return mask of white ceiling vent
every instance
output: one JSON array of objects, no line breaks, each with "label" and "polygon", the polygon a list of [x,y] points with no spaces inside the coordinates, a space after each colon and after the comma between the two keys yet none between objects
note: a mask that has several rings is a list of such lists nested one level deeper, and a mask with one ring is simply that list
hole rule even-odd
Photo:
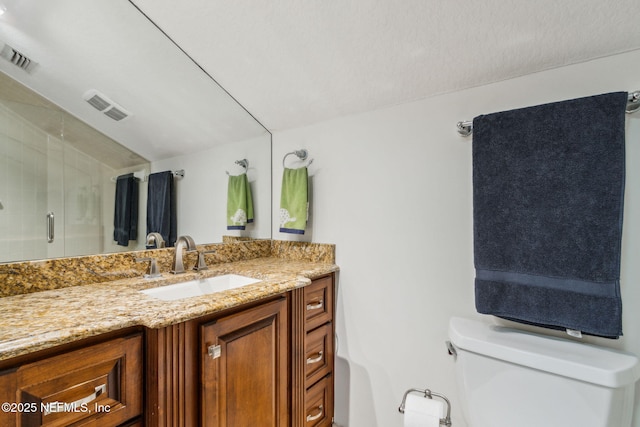
[{"label": "white ceiling vent", "polygon": [[120,106],[101,93],[93,89],[88,91],[83,95],[83,99],[89,103],[92,106],[114,120],[119,121],[128,117],[132,114]]},{"label": "white ceiling vent", "polygon": [[28,57],[7,44],[0,42],[0,45],[4,46],[0,52],[0,57],[4,58],[18,67],[29,73],[36,67],[37,63],[33,61]]}]

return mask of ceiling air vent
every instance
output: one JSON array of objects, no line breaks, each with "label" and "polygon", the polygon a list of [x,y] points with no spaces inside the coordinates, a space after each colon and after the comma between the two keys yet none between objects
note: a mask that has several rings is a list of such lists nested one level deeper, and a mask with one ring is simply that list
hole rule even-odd
[{"label": "ceiling air vent", "polygon": [[82,98],[92,106],[114,120],[119,121],[128,117],[132,114],[112,101],[104,95],[96,90],[91,90],[87,91]]},{"label": "ceiling air vent", "polygon": [[37,63],[33,61],[28,57],[7,44],[0,42],[4,46],[0,52],[0,57],[4,58],[18,67],[29,73],[36,67]]},{"label": "ceiling air vent", "polygon": [[111,106],[113,107],[103,113],[114,120],[118,121],[128,117],[129,114],[125,112],[114,106]]},{"label": "ceiling air vent", "polygon": [[95,94],[88,99],[85,98],[87,102],[95,108],[101,111],[105,110],[105,109],[111,105],[108,101],[104,99],[97,94]]}]

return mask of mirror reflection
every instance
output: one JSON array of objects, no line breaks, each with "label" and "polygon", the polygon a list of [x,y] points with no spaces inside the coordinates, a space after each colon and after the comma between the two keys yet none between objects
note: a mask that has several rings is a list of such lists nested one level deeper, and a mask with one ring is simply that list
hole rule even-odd
[{"label": "mirror reflection", "polygon": [[148,161],[88,126],[4,74],[0,73],[0,166],[4,176],[0,183],[0,258],[1,262],[101,253],[109,244],[108,226],[112,224],[114,204],[112,176],[132,170],[149,171]]},{"label": "mirror reflection", "polygon": [[[190,234],[198,244],[220,242],[225,235],[240,238],[271,238],[271,134],[162,32],[128,1],[97,0],[90,2],[79,0],[3,0],[6,12],[0,19],[0,162],[4,175],[0,183],[0,262],[136,250],[145,248],[148,176],[158,172],[184,170],[184,177],[175,179],[177,234]],[[117,177],[135,172],[139,186],[139,215],[136,239],[119,246],[114,239],[114,208]],[[227,206],[229,176],[246,173],[252,195],[255,221],[246,225],[245,230],[228,229]],[[96,92],[111,105],[101,112],[88,102]],[[245,159],[249,162],[246,169],[237,162]],[[51,221],[56,228],[51,240]]]}]

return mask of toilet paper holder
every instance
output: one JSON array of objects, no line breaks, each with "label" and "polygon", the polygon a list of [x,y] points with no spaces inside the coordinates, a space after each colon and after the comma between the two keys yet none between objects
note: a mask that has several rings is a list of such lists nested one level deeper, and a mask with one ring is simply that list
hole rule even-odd
[{"label": "toilet paper holder", "polygon": [[441,394],[432,391],[428,389],[417,389],[414,388],[407,390],[404,394],[401,404],[398,409],[400,413],[404,414],[405,410],[405,406],[407,397],[409,393],[416,393],[423,394],[425,398],[433,399],[434,396],[443,399],[447,406],[446,418],[440,418],[440,425],[448,426],[448,427],[452,425],[450,415],[451,410],[451,406],[450,402],[447,397]]}]

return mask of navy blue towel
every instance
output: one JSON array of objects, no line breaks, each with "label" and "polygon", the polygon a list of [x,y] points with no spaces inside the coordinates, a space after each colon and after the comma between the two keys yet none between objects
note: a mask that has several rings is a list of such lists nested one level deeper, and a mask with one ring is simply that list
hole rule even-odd
[{"label": "navy blue towel", "polygon": [[138,210],[138,194],[139,192],[137,179],[131,174],[122,175],[117,178],[116,185],[115,199],[114,220],[114,239],[118,245],[127,246],[130,240],[137,240]]},{"label": "navy blue towel", "polygon": [[473,196],[475,283],[476,308],[478,312],[555,329],[573,329],[586,334],[615,338],[622,336],[621,315],[622,307],[619,288],[625,164],[625,109],[628,93],[618,92],[475,117],[473,124]]},{"label": "navy blue towel", "polygon": [[150,174],[148,178],[147,224],[147,235],[152,232],[156,232],[160,233],[168,248],[174,246],[177,236],[176,198],[173,173],[170,171],[156,173]]}]

